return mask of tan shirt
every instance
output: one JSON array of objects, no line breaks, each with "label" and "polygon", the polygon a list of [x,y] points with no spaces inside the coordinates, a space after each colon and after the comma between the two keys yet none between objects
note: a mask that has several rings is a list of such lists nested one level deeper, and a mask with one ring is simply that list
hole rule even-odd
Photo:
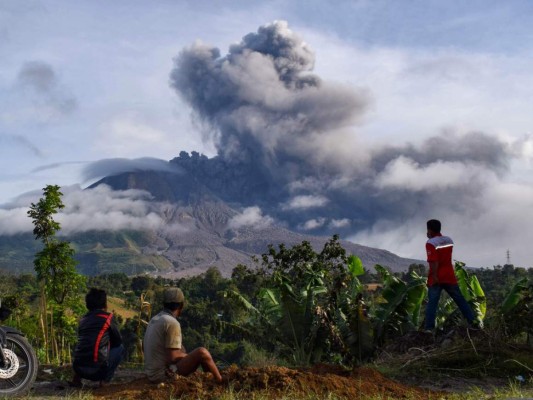
[{"label": "tan shirt", "polygon": [[145,372],[149,380],[155,382],[163,381],[165,378],[165,370],[167,366],[168,358],[168,349],[182,349],[182,337],[180,324],[173,315],[164,310],[152,318],[149,323],[145,333],[143,346],[144,348],[144,364]]}]

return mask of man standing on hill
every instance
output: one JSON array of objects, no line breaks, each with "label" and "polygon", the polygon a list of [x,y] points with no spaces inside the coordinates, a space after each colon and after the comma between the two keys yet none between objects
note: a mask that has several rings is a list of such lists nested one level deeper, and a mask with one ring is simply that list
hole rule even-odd
[{"label": "man standing on hill", "polygon": [[104,290],[91,288],[85,298],[88,313],[84,315],[80,321],[78,331],[78,342],[75,349],[73,367],[75,374],[70,386],[82,387],[82,378],[94,381],[100,381],[100,387],[110,382],[122,358],[124,350],[120,333],[114,322],[113,314],[107,311],[107,295]]},{"label": "man standing on hill", "polygon": [[160,382],[176,374],[186,376],[197,370],[200,365],[207,372],[211,372],[217,382],[221,382],[222,378],[219,371],[207,349],[200,347],[187,354],[182,342],[181,325],[176,319],[182,312],[185,300],[183,293],[180,288],[165,288],[163,299],[165,309],[151,319],[146,330],[143,343],[145,372],[151,382]]},{"label": "man standing on hill", "polygon": [[434,219],[427,221],[427,234],[428,240],[426,244],[427,260],[429,264],[429,273],[427,282],[428,290],[428,303],[426,308],[425,327],[425,331],[434,331],[436,315],[439,301],[442,290],[447,292],[457,305],[461,312],[468,322],[469,326],[473,325],[475,317],[468,303],[461,293],[457,283],[452,261],[453,242],[451,238],[441,234],[441,221]]}]

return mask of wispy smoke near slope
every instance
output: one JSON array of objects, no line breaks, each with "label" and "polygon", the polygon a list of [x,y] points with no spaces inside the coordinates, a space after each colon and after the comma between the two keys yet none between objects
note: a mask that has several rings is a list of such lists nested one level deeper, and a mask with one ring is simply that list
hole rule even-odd
[{"label": "wispy smoke near slope", "polygon": [[145,158],[132,159],[120,158],[103,159],[89,164],[84,167],[82,174],[85,181],[88,181],[101,178],[107,176],[117,175],[124,172],[147,171],[161,171],[177,173],[183,172],[176,166],[171,164],[167,161],[154,158],[145,157]]},{"label": "wispy smoke near slope", "polygon": [[5,143],[11,144],[12,143],[17,145],[30,151],[34,156],[42,157],[43,155],[42,151],[29,140],[26,136],[17,134],[17,135],[4,134],[0,133],[0,144]]},{"label": "wispy smoke near slope", "polygon": [[27,92],[35,107],[39,109],[41,113],[48,114],[57,114],[66,115],[71,113],[77,108],[77,101],[60,83],[58,78],[52,66],[46,63],[39,61],[32,61],[24,64],[21,68],[18,75],[17,82],[18,86]]}]

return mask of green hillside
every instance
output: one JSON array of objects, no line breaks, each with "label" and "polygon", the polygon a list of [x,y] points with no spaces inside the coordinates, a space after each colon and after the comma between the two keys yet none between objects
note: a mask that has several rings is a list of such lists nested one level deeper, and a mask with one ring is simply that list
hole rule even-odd
[{"label": "green hillside", "polygon": [[[153,238],[150,233],[138,231],[92,231],[84,233],[80,233],[67,237],[76,251],[77,267],[80,272],[86,275],[96,275],[105,273],[122,272],[129,274],[158,271],[163,273],[172,267],[171,262],[162,256],[151,254],[143,254],[141,248],[148,245]],[[33,256],[41,249],[41,242],[35,241],[31,233],[22,235],[6,236],[0,236],[0,269],[12,272],[33,272]]]}]

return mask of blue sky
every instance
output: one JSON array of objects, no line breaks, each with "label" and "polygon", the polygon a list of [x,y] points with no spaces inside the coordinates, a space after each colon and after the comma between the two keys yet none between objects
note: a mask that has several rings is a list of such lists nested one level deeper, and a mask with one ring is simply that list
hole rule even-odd
[{"label": "blue sky", "polygon": [[[533,132],[531,110],[533,95],[533,3],[526,1],[206,1],[34,1],[0,0],[0,204],[11,202],[20,195],[50,183],[62,185],[89,184],[81,172],[87,164],[105,158],[128,158],[151,157],[168,160],[183,150],[196,150],[212,156],[216,149],[191,119],[191,110],[168,85],[174,57],[197,39],[221,49],[222,54],[243,36],[274,20],[283,20],[315,50],[315,73],[326,80],[367,92],[371,104],[365,115],[347,131],[346,144],[354,140],[370,145],[417,143],[444,131],[460,134],[477,130],[498,138],[515,151],[509,172],[490,187],[495,192],[482,198],[480,207],[486,212],[481,229],[498,231],[485,247],[472,242],[473,233],[457,234],[464,244],[464,256],[480,264],[504,262],[505,248],[510,247],[520,262],[527,263],[527,252],[518,248],[532,240],[530,232],[515,236],[512,226],[526,218],[533,202],[532,185]],[[354,233],[353,239],[362,243],[386,248],[402,255],[419,258],[419,230],[414,226],[384,232],[379,224],[369,231]],[[506,201],[507,197],[521,200],[506,207],[495,205],[496,200]],[[481,257],[477,255],[498,243],[503,247]],[[459,232],[461,216],[454,217],[450,227]],[[510,243],[500,243],[506,237]]]}]

